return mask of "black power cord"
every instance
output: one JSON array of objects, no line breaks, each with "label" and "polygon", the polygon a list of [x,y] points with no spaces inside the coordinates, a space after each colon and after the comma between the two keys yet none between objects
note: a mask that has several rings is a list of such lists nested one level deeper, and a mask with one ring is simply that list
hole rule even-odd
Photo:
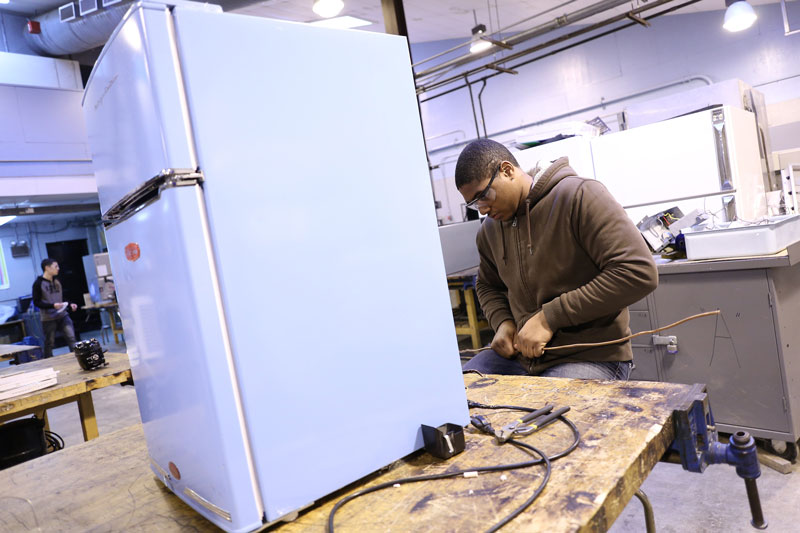
[{"label": "black power cord", "polygon": [[[500,465],[484,466],[444,473],[403,478],[379,484],[352,494],[344,498],[335,504],[329,515],[328,522],[328,533],[334,533],[334,515],[343,506],[353,500],[364,495],[398,485],[409,483],[457,477],[468,473],[491,472],[520,469],[542,464],[547,468],[542,481],[529,498],[521,505],[488,530],[487,533],[494,533],[527,509],[538,497],[544,489],[551,475],[551,462],[569,454],[580,444],[580,432],[572,421],[561,415],[556,419],[566,423],[573,433],[574,439],[568,448],[551,456],[547,455],[536,447],[512,439],[507,442],[518,448],[533,451],[541,458],[530,461]],[[537,409],[525,407],[502,405],[487,405],[467,400],[469,408],[494,409],[508,409],[532,412]],[[472,424],[481,431],[494,435],[488,423],[483,423],[474,416]]]},{"label": "black power cord", "polygon": [[44,430],[45,439],[48,449],[48,453],[60,450],[64,448],[64,442],[61,436],[56,433],[46,430]]}]

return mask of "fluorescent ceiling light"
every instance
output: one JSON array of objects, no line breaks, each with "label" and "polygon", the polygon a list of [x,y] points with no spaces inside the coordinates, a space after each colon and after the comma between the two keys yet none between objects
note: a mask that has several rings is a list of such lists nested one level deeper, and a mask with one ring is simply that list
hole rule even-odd
[{"label": "fluorescent ceiling light", "polygon": [[10,0],[0,0],[0,4],[6,4],[10,3]]},{"label": "fluorescent ceiling light", "polygon": [[[0,216],[0,226],[1,226],[7,223],[16,218],[16,216]],[[0,0],[0,3],[7,3],[9,2],[4,2]]]},{"label": "fluorescent ceiling light", "polygon": [[343,0],[314,0],[312,8],[313,12],[322,17],[327,18],[334,17],[340,13],[344,6]]},{"label": "fluorescent ceiling light", "polygon": [[321,20],[309,23],[311,25],[332,28],[347,29],[365,26],[374,24],[373,22],[350,16],[343,16]]},{"label": "fluorescent ceiling light", "polygon": [[724,17],[724,21],[723,28],[731,32],[736,32],[744,30],[752,26],[757,18],[757,16],[752,6],[745,0],[736,0],[732,2],[726,0],[727,8]]}]

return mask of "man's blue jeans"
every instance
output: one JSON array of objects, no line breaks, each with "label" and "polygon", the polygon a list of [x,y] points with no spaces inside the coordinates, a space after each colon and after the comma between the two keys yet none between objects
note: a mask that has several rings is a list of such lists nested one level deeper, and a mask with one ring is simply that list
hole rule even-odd
[{"label": "man's blue jeans", "polygon": [[[561,377],[585,379],[620,380],[627,381],[633,366],[631,361],[623,362],[578,362],[557,364],[546,369],[537,375],[548,377]],[[510,360],[498,355],[490,348],[479,353],[463,365],[463,370],[476,370],[482,373],[489,374],[516,375],[528,375],[527,370],[515,359]]]}]

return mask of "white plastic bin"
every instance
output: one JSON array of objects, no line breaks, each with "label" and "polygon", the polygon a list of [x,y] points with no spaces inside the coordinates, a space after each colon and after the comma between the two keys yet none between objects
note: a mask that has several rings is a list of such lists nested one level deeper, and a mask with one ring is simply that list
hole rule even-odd
[{"label": "white plastic bin", "polygon": [[688,259],[707,259],[765,255],[773,254],[800,240],[800,215],[785,215],[787,216],[770,217],[767,223],[743,227],[706,230],[694,230],[687,228],[681,231],[685,236],[685,240]]}]

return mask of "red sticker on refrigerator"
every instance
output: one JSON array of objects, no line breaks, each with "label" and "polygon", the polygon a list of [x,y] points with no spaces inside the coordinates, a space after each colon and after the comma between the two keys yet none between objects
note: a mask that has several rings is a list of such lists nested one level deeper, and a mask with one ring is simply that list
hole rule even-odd
[{"label": "red sticker on refrigerator", "polygon": [[130,243],[126,245],[124,250],[126,259],[130,261],[136,261],[140,256],[140,246],[136,243]]}]

